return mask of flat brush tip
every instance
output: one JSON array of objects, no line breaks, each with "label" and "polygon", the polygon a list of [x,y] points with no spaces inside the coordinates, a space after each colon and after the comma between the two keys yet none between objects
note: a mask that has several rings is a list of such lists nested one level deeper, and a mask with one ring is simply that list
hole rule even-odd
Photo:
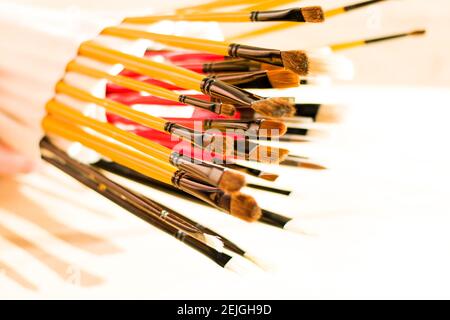
[{"label": "flat brush tip", "polygon": [[219,184],[219,188],[223,190],[228,193],[232,193],[237,192],[245,186],[245,177],[240,174],[227,170],[223,172],[222,177]]},{"label": "flat brush tip", "polygon": [[231,215],[232,215],[248,222],[253,222],[257,221],[261,218],[262,214],[261,210],[258,205],[255,199],[248,195],[240,193],[236,193],[231,195],[231,200],[230,211]]},{"label": "flat brush tip", "polygon": [[287,127],[283,122],[272,120],[263,120],[261,123],[259,130],[259,134],[261,135],[270,136],[281,136],[287,133]]},{"label": "flat brush tip", "polygon": [[267,72],[267,76],[270,83],[273,88],[287,88],[298,87],[300,83],[300,79],[299,75],[289,70],[281,69],[279,70],[268,70]]},{"label": "flat brush tip", "polygon": [[307,7],[301,8],[301,11],[304,18],[305,22],[316,23],[320,23],[325,21],[325,15],[323,9],[319,6],[310,6],[312,7]]},{"label": "flat brush tip", "polygon": [[283,66],[287,69],[292,71],[297,74],[301,76],[307,76],[309,69],[309,61],[307,53],[303,51],[297,50],[290,51],[281,51],[281,55]]},{"label": "flat brush tip", "polygon": [[268,98],[260,100],[254,102],[251,106],[256,112],[264,116],[276,118],[287,117],[291,117],[295,114],[296,110],[295,106],[289,99],[283,98]]}]

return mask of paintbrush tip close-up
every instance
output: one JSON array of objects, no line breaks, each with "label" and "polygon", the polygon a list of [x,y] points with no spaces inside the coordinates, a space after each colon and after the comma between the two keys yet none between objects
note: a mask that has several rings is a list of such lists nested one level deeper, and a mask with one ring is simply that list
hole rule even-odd
[{"label": "paintbrush tip close-up", "polygon": [[258,134],[261,136],[274,137],[278,136],[282,136],[287,133],[287,128],[286,124],[280,121],[272,120],[263,120],[260,125]]},{"label": "paintbrush tip close-up", "polygon": [[305,20],[305,22],[316,23],[321,23],[325,21],[325,15],[323,10],[322,7],[318,6],[312,6],[310,7],[305,7],[301,8],[301,12]]},{"label": "paintbrush tip close-up", "polygon": [[229,170],[227,170],[223,172],[219,185],[219,188],[227,192],[232,193],[237,192],[242,189],[245,185],[246,181],[245,182],[245,177],[241,174],[233,172]]},{"label": "paintbrush tip close-up", "polygon": [[264,116],[272,117],[277,118],[286,117],[290,117],[294,115],[296,111],[294,104],[288,99],[284,98],[268,98],[266,99],[258,100],[252,103],[251,107],[258,113]]},{"label": "paintbrush tip close-up", "polygon": [[273,70],[268,70],[267,72],[267,76],[272,87],[281,89],[286,88],[290,88],[299,86],[300,80],[300,79],[299,75],[289,70],[281,69],[277,69]]},{"label": "paintbrush tip close-up", "polygon": [[231,195],[230,210],[231,215],[246,221],[249,222],[254,222],[260,219],[262,214],[261,210],[256,201],[252,196],[241,193],[235,193]]}]

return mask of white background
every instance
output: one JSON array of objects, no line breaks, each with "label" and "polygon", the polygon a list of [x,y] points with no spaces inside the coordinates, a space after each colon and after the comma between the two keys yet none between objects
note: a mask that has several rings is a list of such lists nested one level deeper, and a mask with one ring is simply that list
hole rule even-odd
[{"label": "white background", "polygon": [[[43,167],[39,173],[17,179],[0,179],[0,277],[0,298],[319,298],[449,298],[450,237],[449,144],[450,93],[448,87],[449,63],[446,58],[449,43],[442,36],[448,29],[448,1],[426,1],[404,0],[382,5],[382,30],[374,30],[366,24],[371,11],[366,10],[317,29],[318,36],[307,35],[308,45],[314,45],[425,26],[430,28],[429,38],[404,40],[349,52],[359,69],[355,83],[323,88],[308,88],[282,93],[296,96],[301,101],[317,101],[339,104],[347,111],[345,121],[340,125],[324,128],[330,131],[328,138],[311,144],[291,146],[292,153],[307,155],[331,168],[323,173],[287,168],[266,168],[282,174],[279,185],[295,187],[295,195],[287,198],[251,191],[263,206],[301,219],[309,236],[292,234],[259,224],[249,225],[205,207],[147,188],[145,192],[217,230],[274,264],[276,268],[273,272],[241,277],[222,270],[200,255],[162,233],[148,226],[49,167]],[[270,43],[296,47],[307,28],[270,38]],[[118,8],[125,2],[79,1],[87,6]],[[71,284],[78,274],[88,287]],[[157,1],[137,1],[143,7]],[[186,1],[172,1],[162,4],[167,6]],[[63,1],[51,1],[52,5],[63,6]],[[255,39],[255,43],[265,43],[269,40]],[[319,1],[333,4],[339,1]]]}]

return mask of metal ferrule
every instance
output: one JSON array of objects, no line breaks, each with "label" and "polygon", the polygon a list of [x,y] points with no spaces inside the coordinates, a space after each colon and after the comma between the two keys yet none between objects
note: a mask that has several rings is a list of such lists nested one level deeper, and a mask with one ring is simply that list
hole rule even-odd
[{"label": "metal ferrule", "polygon": [[293,8],[291,9],[278,10],[264,11],[255,11],[251,12],[250,16],[250,20],[254,22],[275,21],[285,21],[302,22],[306,22],[302,12],[300,8]]},{"label": "metal ferrule", "polygon": [[[216,142],[219,143],[223,141],[219,140],[224,138],[219,136],[220,139],[216,141],[218,136],[214,134],[206,132],[201,132],[193,130],[172,122],[168,122],[165,127],[165,131],[173,135],[191,143],[191,144],[196,146],[202,149],[209,150],[213,150],[216,152],[220,152],[217,148]],[[224,150],[220,150],[221,153]]]},{"label": "metal ferrule", "polygon": [[235,59],[231,60],[218,62],[207,63],[203,65],[203,72],[206,73],[235,72],[245,72],[260,71],[260,64],[247,60]]},{"label": "metal ferrule", "polygon": [[191,159],[187,159],[183,157],[179,154],[175,152],[171,154],[170,159],[171,164],[172,164],[181,170],[185,171],[191,175],[216,187],[220,184],[221,179],[223,175],[224,169],[212,164],[202,163],[193,163]]},{"label": "metal ferrule", "polygon": [[209,77],[212,77],[233,85],[239,86],[240,88],[244,87],[249,88],[273,88],[269,80],[266,71],[258,71],[254,72],[236,73],[214,74],[210,74]]},{"label": "metal ferrule", "polygon": [[211,97],[220,99],[223,102],[229,102],[238,106],[245,107],[250,107],[254,102],[264,99],[261,97],[256,95],[224,82],[210,77],[208,77],[203,79],[200,88],[203,93],[211,96]]},{"label": "metal ferrule", "polygon": [[228,55],[232,57],[237,57],[274,65],[282,67],[283,65],[281,54],[281,50],[268,49],[237,44],[230,44],[228,50]]},{"label": "metal ferrule", "polygon": [[262,121],[261,119],[253,120],[250,121],[246,120],[222,119],[224,120],[204,120],[204,130],[211,129],[216,129],[222,131],[220,132],[225,132],[233,130],[242,130],[253,135],[258,132]]},{"label": "metal ferrule", "polygon": [[221,190],[215,187],[207,185],[199,181],[194,177],[191,176],[183,170],[178,170],[174,175],[172,179],[173,184],[179,189],[215,207],[228,213],[230,213],[231,200],[231,196],[225,193]]},{"label": "metal ferrule", "polygon": [[204,109],[213,112],[220,115],[221,111],[222,103],[218,102],[212,102],[203,100],[188,96],[183,95],[179,95],[179,102],[186,104]]},{"label": "metal ferrule", "polygon": [[204,144],[204,133],[193,130],[172,122],[168,122],[165,127],[165,131],[186,141],[188,141],[195,145],[200,147],[203,148]]},{"label": "metal ferrule", "polygon": [[246,159],[244,160],[248,160],[250,159],[253,152],[258,148],[258,144],[253,142],[248,139],[248,137],[243,138],[245,139],[239,139],[234,141],[234,153],[237,157],[242,158]]}]

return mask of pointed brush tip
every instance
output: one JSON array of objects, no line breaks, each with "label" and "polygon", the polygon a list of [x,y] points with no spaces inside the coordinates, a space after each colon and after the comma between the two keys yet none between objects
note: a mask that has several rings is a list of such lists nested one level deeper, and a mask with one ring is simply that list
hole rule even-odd
[{"label": "pointed brush tip", "polygon": [[279,176],[279,175],[271,173],[263,172],[258,176],[258,177],[265,180],[273,182],[277,180]]},{"label": "pointed brush tip", "polygon": [[425,35],[427,33],[426,29],[422,29],[420,30],[416,30],[410,33],[410,35],[416,36]]}]

